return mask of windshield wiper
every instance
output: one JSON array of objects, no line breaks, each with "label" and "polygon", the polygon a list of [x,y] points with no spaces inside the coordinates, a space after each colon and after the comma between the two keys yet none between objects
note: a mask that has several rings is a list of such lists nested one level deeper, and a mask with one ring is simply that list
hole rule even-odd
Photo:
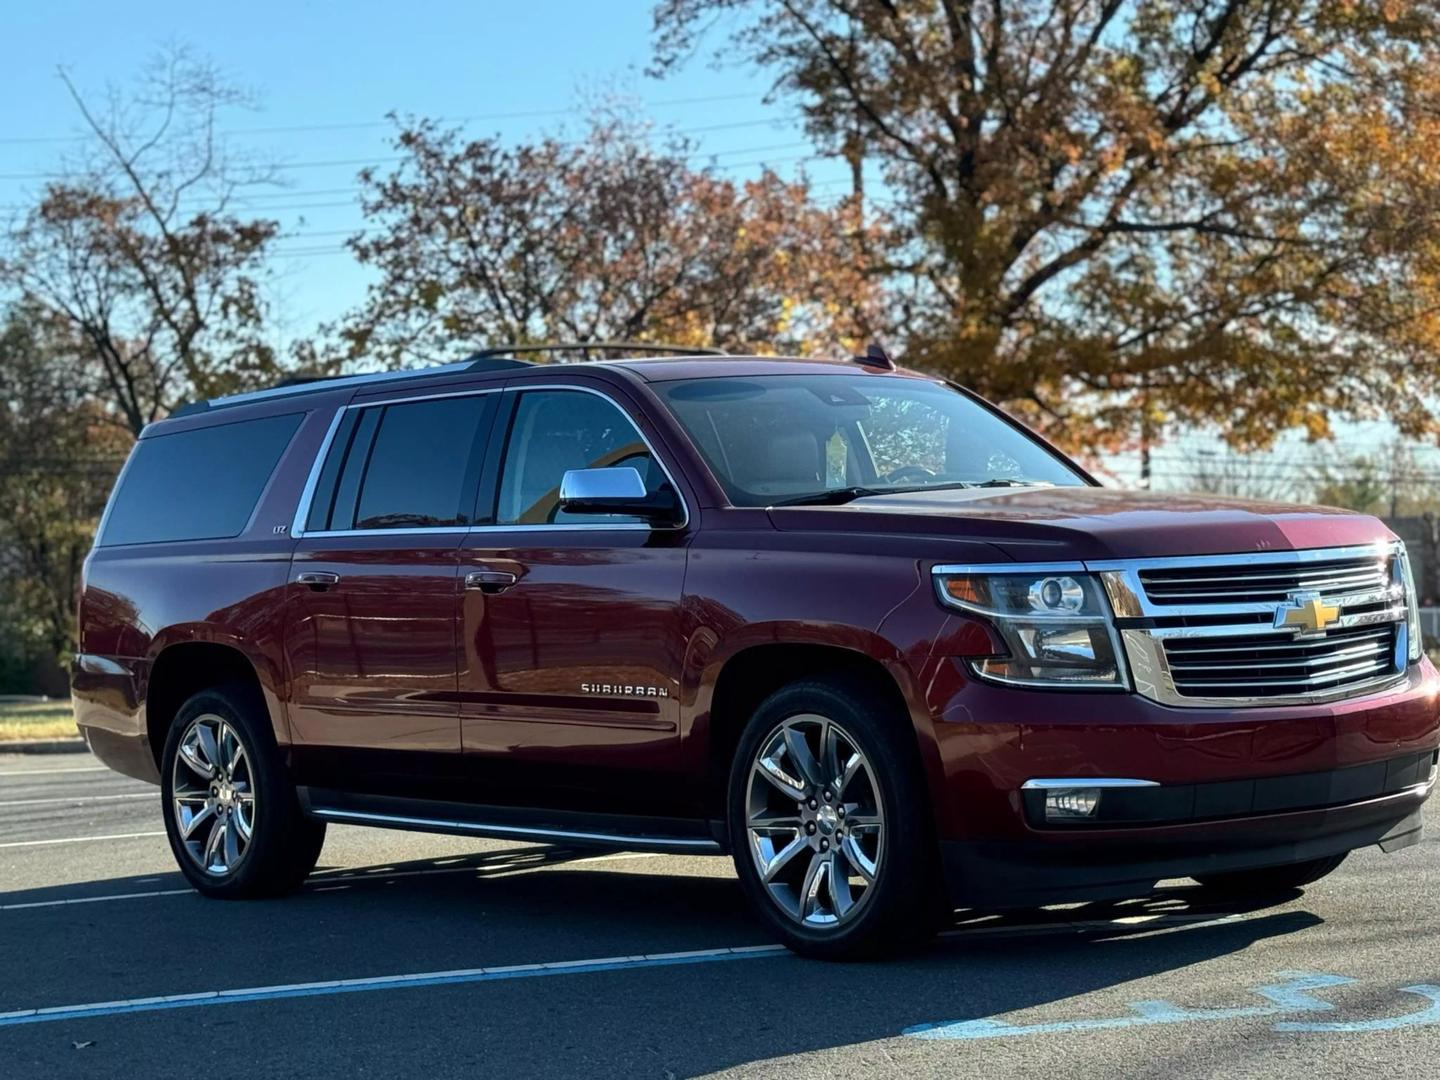
[{"label": "windshield wiper", "polygon": [[877,488],[861,486],[851,486],[826,490],[775,502],[772,506],[837,505],[847,503],[859,498],[886,495],[909,494],[958,488],[975,487],[973,482],[955,482]]},{"label": "windshield wiper", "polygon": [[893,493],[893,489],[888,490],[857,486],[851,486],[811,493],[775,502],[773,506],[838,505],[863,497]]},{"label": "windshield wiper", "polygon": [[1039,481],[1016,478],[995,478],[983,481],[957,481],[929,484],[880,488],[853,486],[831,489],[799,496],[775,502],[772,506],[840,505],[865,497],[884,495],[909,494],[957,489],[1042,486],[1054,486],[1045,481]]}]

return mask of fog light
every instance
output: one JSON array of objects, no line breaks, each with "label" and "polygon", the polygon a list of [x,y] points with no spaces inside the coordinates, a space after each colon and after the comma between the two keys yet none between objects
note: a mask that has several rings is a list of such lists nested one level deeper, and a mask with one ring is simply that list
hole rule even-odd
[{"label": "fog light", "polygon": [[1045,800],[1045,815],[1048,820],[1070,820],[1078,818],[1093,818],[1098,810],[1101,798],[1101,789],[1078,787],[1047,790]]}]

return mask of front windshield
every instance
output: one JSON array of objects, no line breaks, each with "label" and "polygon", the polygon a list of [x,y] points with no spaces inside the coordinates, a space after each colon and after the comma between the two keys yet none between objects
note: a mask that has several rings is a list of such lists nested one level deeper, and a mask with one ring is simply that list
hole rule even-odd
[{"label": "front windshield", "polygon": [[701,451],[735,506],[758,506],[942,487],[1045,485],[1083,486],[1087,481],[1059,457],[969,397],[941,384],[908,377],[857,374],[787,375],[682,380],[656,384],[656,389]]}]

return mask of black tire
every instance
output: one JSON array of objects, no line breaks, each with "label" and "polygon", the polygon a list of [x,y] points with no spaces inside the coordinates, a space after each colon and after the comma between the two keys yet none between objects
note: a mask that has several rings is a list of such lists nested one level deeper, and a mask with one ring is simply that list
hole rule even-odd
[{"label": "black tire", "polygon": [[[167,835],[177,864],[195,889],[210,898],[243,899],[281,895],[296,889],[316,864],[325,839],[325,824],[304,815],[276,744],[266,708],[257,687],[241,683],[205,690],[189,698],[174,716],[161,758],[163,810]],[[231,868],[217,873],[202,867],[191,847],[201,847],[204,839],[196,835],[208,824],[202,820],[193,832],[190,847],[182,836],[181,815],[201,808],[192,796],[184,812],[177,806],[176,789],[177,766],[183,772],[182,793],[194,785],[202,796],[207,783],[198,770],[177,761],[183,738],[201,718],[216,718],[229,726],[243,748],[243,778],[232,787],[251,791],[250,836]],[[208,821],[210,829],[216,828],[216,811],[212,810]],[[237,813],[233,807],[225,811],[228,817]]]},{"label": "black tire", "polygon": [[[727,791],[727,815],[733,859],[743,891],[754,914],[771,933],[794,952],[809,957],[834,960],[876,957],[918,944],[933,935],[948,907],[944,902],[927,787],[908,718],[861,680],[838,676],[795,683],[772,694],[758,708],[741,735],[731,768]],[[883,810],[881,840],[872,880],[846,920],[827,928],[805,924],[803,897],[799,914],[782,906],[763,881],[747,823],[751,797],[751,777],[760,755],[787,723],[809,716],[827,719],[864,756],[879,787],[872,802]],[[799,831],[777,838],[781,845],[807,840]],[[787,804],[785,793],[777,799],[802,814],[808,802]],[[817,858],[815,852],[801,848],[794,861]],[[842,835],[830,857],[834,860],[846,844]]]},{"label": "black tire", "polygon": [[1304,887],[1326,877],[1343,863],[1347,853],[1324,858],[1248,871],[1200,875],[1193,878],[1208,892],[1229,897],[1251,897],[1278,894]]}]

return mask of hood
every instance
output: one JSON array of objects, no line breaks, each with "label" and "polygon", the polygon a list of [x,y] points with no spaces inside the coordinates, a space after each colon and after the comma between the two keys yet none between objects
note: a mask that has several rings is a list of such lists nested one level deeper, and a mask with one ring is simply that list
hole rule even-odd
[{"label": "hood", "polygon": [[1086,560],[1242,553],[1368,544],[1393,539],[1393,534],[1374,517],[1333,508],[1194,495],[1174,495],[1087,487],[954,489],[864,497],[839,506],[772,508],[769,515],[778,530],[832,529],[961,538],[988,542],[1018,561]]}]

